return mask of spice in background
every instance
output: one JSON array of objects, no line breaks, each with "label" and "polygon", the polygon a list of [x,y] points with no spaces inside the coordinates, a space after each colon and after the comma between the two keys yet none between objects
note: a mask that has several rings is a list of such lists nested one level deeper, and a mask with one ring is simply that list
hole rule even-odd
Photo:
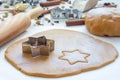
[{"label": "spice in background", "polygon": [[41,22],[38,20],[36,20],[36,24],[39,25],[41,25]]},{"label": "spice in background", "polygon": [[2,5],[2,1],[0,0],[0,7]]},{"label": "spice in background", "polygon": [[5,12],[3,16],[1,17],[6,18],[8,17],[8,12]]},{"label": "spice in background", "polygon": [[27,3],[18,3],[14,5],[14,8],[20,11],[22,11],[26,10],[29,6],[29,4]]},{"label": "spice in background", "polygon": [[54,23],[51,23],[52,26],[54,26]]},{"label": "spice in background", "polygon": [[8,0],[7,3],[9,5],[13,6],[15,4],[15,0]]},{"label": "spice in background", "polygon": [[103,7],[116,7],[118,6],[114,3],[113,2],[111,3],[108,2],[109,3],[105,2],[107,3],[104,3]]},{"label": "spice in background", "polygon": [[4,5],[4,8],[9,8],[9,5]]}]

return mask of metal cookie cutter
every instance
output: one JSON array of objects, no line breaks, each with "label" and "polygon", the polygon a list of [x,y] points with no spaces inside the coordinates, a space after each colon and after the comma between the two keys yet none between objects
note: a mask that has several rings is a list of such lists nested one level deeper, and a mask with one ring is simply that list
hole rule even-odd
[{"label": "metal cookie cutter", "polygon": [[77,10],[78,9],[66,9],[64,10],[60,8],[56,8],[52,10],[51,11],[51,17],[54,19],[80,19],[82,15],[82,12]]},{"label": "metal cookie cutter", "polygon": [[42,36],[37,38],[35,37],[29,37],[29,40],[25,42],[22,43],[22,47],[23,53],[28,53],[32,54],[32,57],[35,57],[40,55],[45,56],[49,56],[49,53],[54,50],[54,40],[46,39],[46,37],[44,36]]}]

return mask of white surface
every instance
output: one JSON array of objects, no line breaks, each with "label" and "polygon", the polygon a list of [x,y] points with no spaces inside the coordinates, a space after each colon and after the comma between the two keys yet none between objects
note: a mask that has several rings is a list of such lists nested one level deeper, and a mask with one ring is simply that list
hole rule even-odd
[{"label": "white surface", "polygon": [[[27,31],[16,38],[12,40],[8,43],[5,45],[1,47],[0,48],[0,80],[57,80],[55,79],[60,80],[120,80],[120,57],[119,57],[115,60],[116,61],[108,65],[103,67],[96,70],[89,71],[87,72],[83,72],[83,73],[71,76],[64,77],[60,78],[49,78],[35,77],[26,75],[23,73],[19,71],[8,62],[7,61],[4,57],[5,51],[8,46],[13,43],[17,40],[19,40],[23,38],[27,37],[39,32],[52,29],[67,29],[71,30],[80,31],[84,33],[88,34],[94,37],[105,41],[110,43],[114,45],[120,54],[120,37],[101,37],[95,36],[91,34],[86,30],[85,26],[80,26],[70,27],[66,27],[65,24],[62,23],[57,25],[51,26],[50,27],[47,23],[45,26],[39,26],[31,25],[31,26]],[[111,0],[109,1],[117,2],[118,5],[120,1],[120,0]],[[108,1],[110,0],[105,0]]]}]

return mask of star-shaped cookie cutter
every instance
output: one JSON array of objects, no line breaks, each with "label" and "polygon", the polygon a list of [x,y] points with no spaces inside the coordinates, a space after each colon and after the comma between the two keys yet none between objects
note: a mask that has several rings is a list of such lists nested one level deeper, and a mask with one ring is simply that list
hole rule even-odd
[{"label": "star-shaped cookie cutter", "polygon": [[42,37],[29,37],[29,40],[27,41],[22,43],[22,47],[23,53],[28,53],[32,54],[32,57],[36,57],[40,55],[45,56],[49,56],[49,53],[54,50],[54,40],[48,39],[47,40],[45,36],[40,36]]}]

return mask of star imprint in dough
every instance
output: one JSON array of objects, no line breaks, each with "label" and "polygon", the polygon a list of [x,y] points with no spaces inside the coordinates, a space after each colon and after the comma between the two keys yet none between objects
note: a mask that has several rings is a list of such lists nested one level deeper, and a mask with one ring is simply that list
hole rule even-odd
[{"label": "star imprint in dough", "polygon": [[72,65],[78,62],[87,63],[88,63],[88,62],[87,58],[91,55],[90,54],[79,51],[81,50],[75,49],[77,50],[69,51],[62,51],[62,54],[59,58],[59,59],[67,61],[68,63]]}]

